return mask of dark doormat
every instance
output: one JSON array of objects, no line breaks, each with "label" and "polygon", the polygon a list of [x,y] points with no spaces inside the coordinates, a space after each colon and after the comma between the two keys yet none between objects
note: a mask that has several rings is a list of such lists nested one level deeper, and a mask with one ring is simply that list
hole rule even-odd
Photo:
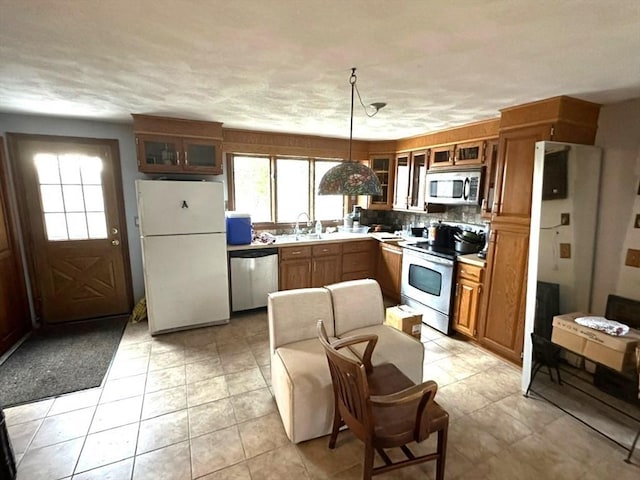
[{"label": "dark doormat", "polygon": [[59,325],[47,326],[35,331],[0,367],[0,407],[7,407],[98,386],[101,384],[121,339],[128,316],[121,316]]}]

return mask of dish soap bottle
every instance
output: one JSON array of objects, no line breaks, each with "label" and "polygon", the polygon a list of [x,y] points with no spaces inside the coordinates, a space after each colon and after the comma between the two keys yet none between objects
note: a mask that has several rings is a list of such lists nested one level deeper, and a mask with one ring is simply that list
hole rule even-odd
[{"label": "dish soap bottle", "polygon": [[322,233],[322,225],[320,221],[321,220],[317,220],[315,224],[315,233],[319,235]]}]

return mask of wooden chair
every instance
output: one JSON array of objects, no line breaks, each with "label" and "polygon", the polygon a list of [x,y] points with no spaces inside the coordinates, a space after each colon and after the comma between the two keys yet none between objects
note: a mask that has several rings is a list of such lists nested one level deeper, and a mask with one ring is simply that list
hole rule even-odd
[{"label": "wooden chair", "polygon": [[[372,367],[371,356],[377,342],[377,335],[364,335],[345,338],[330,343],[321,320],[317,324],[319,339],[326,352],[334,389],[335,409],[333,427],[328,448],[334,449],[340,427],[345,424],[365,445],[363,480],[369,480],[374,475],[427,461],[436,460],[436,480],[444,480],[447,435],[449,416],[434,400],[438,385],[430,380],[417,386],[393,365],[385,364]],[[406,444],[413,442],[423,442],[432,432],[437,432],[437,452],[416,457]],[[392,462],[383,449],[398,448],[407,456],[406,460]],[[342,352],[340,350],[351,345],[367,342],[364,353],[360,359],[349,349]],[[377,451],[385,464],[374,468],[374,455]]]}]

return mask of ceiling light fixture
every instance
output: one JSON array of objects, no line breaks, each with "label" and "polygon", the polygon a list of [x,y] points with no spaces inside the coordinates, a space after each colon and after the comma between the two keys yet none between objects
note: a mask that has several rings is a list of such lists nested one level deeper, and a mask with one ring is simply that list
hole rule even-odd
[{"label": "ceiling light fixture", "polygon": [[372,117],[387,104],[380,102],[374,103],[368,106],[373,109],[373,113],[369,114],[366,107],[363,103],[356,85],[357,78],[355,73],[357,68],[353,68],[349,80],[351,87],[351,107],[350,122],[349,151],[348,160],[334,167],[327,171],[321,180],[318,189],[318,195],[349,195],[353,196],[364,195],[371,195],[378,196],[382,194],[382,190],[380,182],[375,172],[370,168],[363,164],[352,160],[353,127],[354,93],[357,92],[359,100],[368,117]]}]

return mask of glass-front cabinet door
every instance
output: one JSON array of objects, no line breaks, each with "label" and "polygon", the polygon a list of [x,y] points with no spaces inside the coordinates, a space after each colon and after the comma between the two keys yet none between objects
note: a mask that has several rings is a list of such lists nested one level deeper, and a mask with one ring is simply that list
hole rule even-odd
[{"label": "glass-front cabinet door", "polygon": [[186,170],[211,174],[222,174],[222,154],[221,143],[214,140],[183,138],[184,160],[184,169]]},{"label": "glass-front cabinet door", "polygon": [[209,139],[199,139],[195,138],[138,134],[136,138],[138,153],[139,171],[150,173],[185,173],[190,172],[217,175],[222,174],[222,154],[221,141]]},{"label": "glass-front cabinet door", "polygon": [[477,142],[456,145],[454,160],[454,164],[459,165],[481,165],[484,161],[484,152],[485,142],[481,141]]},{"label": "glass-front cabinet door", "polygon": [[411,158],[411,177],[410,200],[409,208],[413,210],[425,210],[425,204],[426,174],[427,167],[428,151],[421,151],[419,152],[413,152]]},{"label": "glass-front cabinet door", "polygon": [[393,203],[392,192],[394,175],[393,160],[391,155],[370,156],[370,167],[376,174],[380,182],[382,189],[382,195],[378,196],[370,196],[369,209],[391,209]]},{"label": "glass-front cabinet door", "polygon": [[138,153],[139,170],[147,172],[156,172],[177,171],[181,170],[180,158],[181,146],[181,141],[175,137],[166,136],[144,135],[138,135],[136,138]]},{"label": "glass-front cabinet door", "polygon": [[447,166],[452,166],[454,163],[454,145],[449,145],[447,146],[435,147],[431,148],[431,158],[429,168],[435,168]]},{"label": "glass-front cabinet door", "polygon": [[395,182],[393,206],[394,209],[399,209],[404,210],[408,209],[409,201],[410,173],[410,156],[408,153],[399,155],[396,158]]}]

